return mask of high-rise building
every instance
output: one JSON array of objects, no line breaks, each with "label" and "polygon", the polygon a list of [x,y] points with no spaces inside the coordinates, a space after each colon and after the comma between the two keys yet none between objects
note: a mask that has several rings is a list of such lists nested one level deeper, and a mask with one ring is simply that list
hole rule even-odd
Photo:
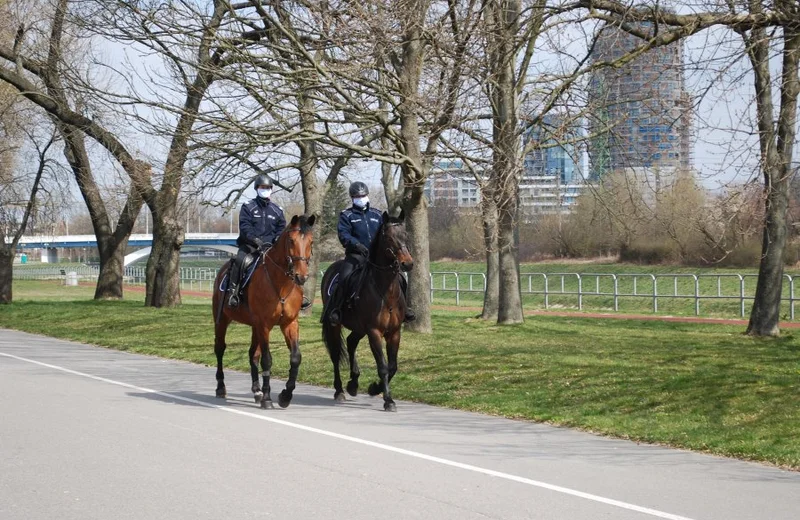
[{"label": "high-rise building", "polygon": [[434,165],[430,174],[427,179],[424,191],[431,206],[470,207],[478,206],[480,199],[480,190],[474,175],[467,170],[460,160],[443,160]]},{"label": "high-rise building", "polygon": [[[680,171],[690,171],[692,164],[691,149],[691,100],[685,89],[682,41],[648,50],[621,67],[601,67],[591,76],[588,88],[591,118],[588,126],[590,134],[589,145],[590,179],[597,179],[611,171],[642,172],[649,182],[666,183]],[[599,36],[592,54],[593,62],[612,62],[642,44],[642,40],[616,27],[606,26]],[[641,28],[653,27],[650,23],[642,22]]]},{"label": "high-rise building", "polygon": [[563,213],[569,211],[570,207],[575,204],[583,186],[582,161],[582,152],[579,146],[582,134],[579,124],[559,115],[547,114],[539,124],[532,126],[523,138],[523,146],[532,148],[524,158],[522,178],[520,184],[520,203],[522,211],[528,213]]}]

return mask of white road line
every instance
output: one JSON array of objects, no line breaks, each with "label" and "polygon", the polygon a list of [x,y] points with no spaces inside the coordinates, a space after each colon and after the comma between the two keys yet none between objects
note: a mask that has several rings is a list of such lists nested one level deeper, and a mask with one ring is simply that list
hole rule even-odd
[{"label": "white road line", "polygon": [[105,378],[34,360],[0,352],[0,356],[6,357],[94,380],[164,397],[171,399],[273,423],[325,436],[339,439],[444,465],[553,491],[616,507],[670,520],[694,520],[690,518],[628,503],[548,483],[446,459],[363,439],[291,422],[260,414],[244,411],[221,405],[216,405],[201,401]]}]

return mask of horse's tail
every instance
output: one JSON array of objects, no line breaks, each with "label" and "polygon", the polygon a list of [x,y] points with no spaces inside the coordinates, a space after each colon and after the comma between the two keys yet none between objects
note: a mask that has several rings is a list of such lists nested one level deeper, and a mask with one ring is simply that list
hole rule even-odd
[{"label": "horse's tail", "polygon": [[[214,299],[218,299],[219,303],[217,308],[213,310],[215,324],[219,323],[223,315],[225,304],[225,293],[220,294],[220,285],[226,274],[227,270],[229,270],[231,261],[228,261],[223,265],[214,281],[212,297],[212,303]],[[213,298],[214,295],[218,298]]]},{"label": "horse's tail", "polygon": [[348,357],[341,329],[338,330],[325,319],[322,324],[322,336],[323,342],[333,364],[340,367],[346,367],[348,363]]}]

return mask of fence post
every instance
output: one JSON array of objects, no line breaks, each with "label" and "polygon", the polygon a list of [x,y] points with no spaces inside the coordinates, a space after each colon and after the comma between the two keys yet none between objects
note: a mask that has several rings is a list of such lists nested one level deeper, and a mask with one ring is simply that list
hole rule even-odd
[{"label": "fence post", "polygon": [[695,316],[699,316],[700,297],[699,292],[699,281],[697,275],[690,275],[692,276],[694,280],[695,290]]},{"label": "fence post", "polygon": [[582,310],[582,279],[580,273],[577,273],[578,283],[578,302],[579,310]]},{"label": "fence post", "polygon": [[548,291],[549,285],[549,281],[546,273],[543,273],[544,281],[544,287],[545,305],[545,309],[549,309],[549,295]]},{"label": "fence post", "polygon": [[657,283],[657,278],[654,274],[650,274],[653,284],[652,282],[653,290],[653,312],[656,313],[658,312],[658,305],[657,300],[658,302]]},{"label": "fence post", "polygon": [[736,275],[739,277],[740,285],[740,315],[743,319],[745,315],[745,288],[744,277],[739,274]]},{"label": "fence post", "polygon": [[618,310],[618,301],[619,297],[618,284],[618,280],[616,274],[612,274],[613,283],[614,287],[614,309],[616,313]]},{"label": "fence post", "polygon": [[456,281],[456,305],[459,306],[460,304],[460,281],[458,273],[456,271],[455,275]]}]

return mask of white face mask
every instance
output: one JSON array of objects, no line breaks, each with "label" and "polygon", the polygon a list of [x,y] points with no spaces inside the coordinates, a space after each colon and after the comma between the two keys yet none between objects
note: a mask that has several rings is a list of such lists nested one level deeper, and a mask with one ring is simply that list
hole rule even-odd
[{"label": "white face mask", "polygon": [[271,189],[258,189],[257,191],[258,197],[265,199],[266,199],[270,198],[272,191]]},{"label": "white face mask", "polygon": [[363,196],[365,197],[355,198],[353,200],[353,205],[359,208],[363,208],[366,207],[369,202],[369,200],[368,196]]}]

